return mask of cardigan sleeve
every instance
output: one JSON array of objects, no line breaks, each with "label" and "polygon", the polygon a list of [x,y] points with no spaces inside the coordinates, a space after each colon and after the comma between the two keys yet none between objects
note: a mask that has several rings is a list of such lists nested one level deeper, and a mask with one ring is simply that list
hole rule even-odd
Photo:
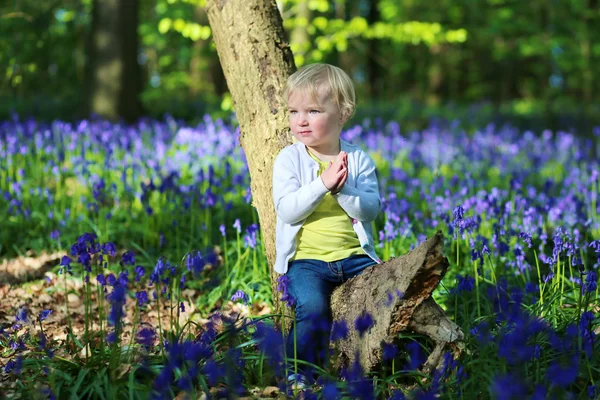
[{"label": "cardigan sleeve", "polygon": [[273,197],[276,213],[282,221],[288,224],[295,224],[307,218],[317,207],[324,197],[329,192],[319,176],[308,184],[302,185],[298,176],[298,172],[290,156],[289,152],[282,151],[277,157],[274,163],[273,178]]},{"label": "cardigan sleeve", "polygon": [[381,210],[382,204],[380,197],[375,165],[371,158],[361,149],[359,157],[359,165],[355,188],[345,184],[339,193],[334,196],[344,211],[352,218],[362,222],[370,222],[374,220]]}]

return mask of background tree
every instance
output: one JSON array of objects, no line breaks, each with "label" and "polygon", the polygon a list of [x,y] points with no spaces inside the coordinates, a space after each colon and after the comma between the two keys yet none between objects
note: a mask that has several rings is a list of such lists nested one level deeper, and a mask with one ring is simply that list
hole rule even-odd
[{"label": "background tree", "polygon": [[141,114],[139,95],[141,91],[141,84],[138,60],[138,41],[137,37],[138,17],[138,0],[94,0],[92,7],[92,20],[88,52],[89,62],[86,89],[90,91],[84,96],[86,100],[86,114],[94,113],[106,118],[115,120],[121,117],[130,122],[137,120]]}]

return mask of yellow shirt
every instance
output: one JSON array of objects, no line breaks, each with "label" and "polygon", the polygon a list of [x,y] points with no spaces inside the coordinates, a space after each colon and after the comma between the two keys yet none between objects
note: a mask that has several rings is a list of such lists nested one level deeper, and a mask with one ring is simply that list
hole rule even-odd
[{"label": "yellow shirt", "polygon": [[[346,258],[352,255],[364,254],[352,225],[351,219],[329,192],[304,223],[296,237],[296,251],[291,260],[306,259],[315,259],[330,262]],[[320,160],[309,151],[310,156],[321,166],[318,173],[319,177],[329,163]]]}]

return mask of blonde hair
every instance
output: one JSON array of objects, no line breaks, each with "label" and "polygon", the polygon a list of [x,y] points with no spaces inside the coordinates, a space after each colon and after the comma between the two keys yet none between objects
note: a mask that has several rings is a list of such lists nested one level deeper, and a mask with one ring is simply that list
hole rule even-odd
[{"label": "blonde hair", "polygon": [[316,100],[318,89],[324,88],[328,90],[337,106],[343,118],[347,120],[353,116],[356,106],[355,90],[351,78],[340,68],[329,64],[319,63],[314,63],[302,67],[289,77],[283,92],[284,99],[288,99],[290,94],[298,90],[302,90],[308,92]]}]

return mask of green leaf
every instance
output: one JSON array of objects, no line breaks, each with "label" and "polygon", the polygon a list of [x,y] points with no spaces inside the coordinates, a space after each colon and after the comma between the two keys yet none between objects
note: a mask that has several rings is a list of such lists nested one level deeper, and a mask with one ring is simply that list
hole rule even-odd
[{"label": "green leaf", "polygon": [[158,27],[158,31],[162,34],[164,34],[168,32],[171,27],[172,23],[172,20],[169,18],[164,18],[159,22]]}]

